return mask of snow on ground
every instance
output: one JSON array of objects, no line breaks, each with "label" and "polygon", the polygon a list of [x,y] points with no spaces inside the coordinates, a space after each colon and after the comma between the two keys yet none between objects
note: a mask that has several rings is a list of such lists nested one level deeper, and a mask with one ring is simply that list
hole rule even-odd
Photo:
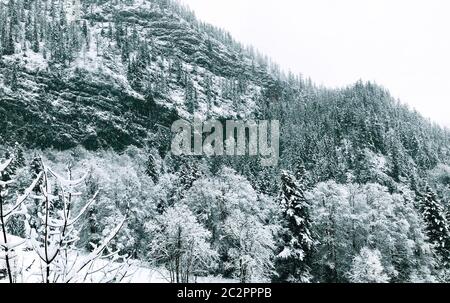
[{"label": "snow on ground", "polygon": [[[86,275],[87,271],[82,271],[73,282],[93,283],[104,282],[108,282],[112,275],[120,277],[125,276],[120,283],[169,283],[169,273],[164,269],[155,268],[144,262],[134,260],[129,262],[130,266],[126,269],[122,267],[123,263],[110,263],[105,260],[98,260],[86,270],[94,274]],[[10,263],[13,269],[14,280],[18,283],[42,283],[43,279],[44,267],[36,253],[28,248],[26,241],[18,237],[8,235],[8,243],[18,243],[23,242],[23,244],[18,246],[12,254],[12,259]],[[238,281],[217,277],[209,276],[207,277],[201,277],[193,278],[191,283],[235,283]],[[87,254],[73,254],[70,258],[70,264],[81,264],[87,258]],[[0,270],[6,267],[3,255],[1,251],[0,260]],[[0,273],[0,283],[8,283],[8,279]],[[113,273],[107,273],[107,271],[101,269],[108,265],[108,269],[117,268]]]},{"label": "snow on ground", "polygon": [[26,64],[26,66],[27,70],[34,71],[43,70],[47,69],[48,65],[47,60],[43,57],[41,53],[36,53],[31,50],[27,50],[23,55],[24,55],[24,60],[23,60]]}]

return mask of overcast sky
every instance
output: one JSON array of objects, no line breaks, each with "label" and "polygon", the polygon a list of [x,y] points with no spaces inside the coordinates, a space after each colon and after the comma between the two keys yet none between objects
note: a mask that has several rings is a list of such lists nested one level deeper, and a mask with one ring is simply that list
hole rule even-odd
[{"label": "overcast sky", "polygon": [[446,0],[181,0],[193,9],[198,17],[204,21],[226,29],[238,40],[246,44],[251,44],[280,64],[283,69],[309,76],[317,83],[331,87],[344,86],[360,79],[374,81],[388,88],[393,95],[433,120],[450,127],[450,2]]}]

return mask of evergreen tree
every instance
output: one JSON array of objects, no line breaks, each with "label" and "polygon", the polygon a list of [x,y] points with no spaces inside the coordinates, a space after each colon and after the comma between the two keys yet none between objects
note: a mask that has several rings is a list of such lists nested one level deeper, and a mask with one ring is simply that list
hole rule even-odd
[{"label": "evergreen tree", "polygon": [[179,191],[180,197],[183,197],[185,192],[187,191],[193,186],[194,182],[200,178],[202,174],[198,166],[198,163],[193,160],[189,158],[184,158],[180,166],[179,170],[179,174],[180,178]]},{"label": "evergreen tree", "polygon": [[[88,251],[92,251],[96,245],[99,245],[101,240],[101,227],[98,221],[99,211],[99,205],[93,204],[87,209],[86,214],[86,226],[83,227],[81,238],[85,247]],[[85,182],[88,196],[93,196],[98,192],[99,188],[99,180],[93,174],[91,169]]]},{"label": "evergreen tree", "polygon": [[[32,228],[38,228],[39,226],[38,220],[37,218],[42,206],[42,201],[37,198],[34,198],[32,203],[30,203],[29,212],[31,215],[28,222]],[[30,164],[30,174],[33,179],[37,178],[43,169],[41,160],[36,154]],[[40,178],[33,190],[33,194],[36,196],[41,194],[42,181]]]},{"label": "evergreen tree", "polygon": [[15,159],[15,165],[17,168],[21,168],[25,166],[26,165],[25,160],[24,152],[20,144],[16,142],[15,145],[14,149]]},{"label": "evergreen tree", "polygon": [[436,253],[441,259],[443,267],[449,265],[450,259],[450,234],[448,222],[445,213],[444,208],[434,192],[432,191],[430,187],[427,187],[425,195],[420,198],[422,214],[426,225],[426,230],[430,241],[434,246]]},{"label": "evergreen tree", "polygon": [[11,55],[15,53],[15,48],[14,31],[15,27],[18,23],[18,21],[14,3],[14,1],[9,1],[8,6],[8,11],[10,15],[8,32],[5,38],[5,46],[3,50],[3,54],[6,55]]},{"label": "evergreen tree", "polygon": [[25,166],[25,160],[24,156],[23,151],[19,144],[16,141],[14,148],[8,149],[5,155],[7,159],[12,159],[11,163],[8,166],[3,173],[5,177],[6,176],[11,179],[12,179],[14,175],[16,175],[18,169],[19,169]]},{"label": "evergreen tree", "polygon": [[157,164],[155,157],[151,154],[150,154],[147,161],[146,166],[146,174],[152,179],[154,183],[157,183],[159,179],[159,172]]},{"label": "evergreen tree", "polygon": [[293,175],[286,171],[283,171],[281,177],[281,187],[279,199],[282,215],[282,228],[281,241],[277,257],[276,264],[278,275],[275,279],[277,281],[300,282],[308,282],[312,279],[309,270],[308,263],[314,242],[312,236],[310,229],[311,225],[309,214],[309,205],[305,197],[301,186]]},{"label": "evergreen tree", "polygon": [[35,15],[33,24],[32,39],[32,50],[37,53],[37,51],[38,53],[40,48],[39,45],[40,40],[39,35],[39,29],[38,25],[37,16]]},{"label": "evergreen tree", "polygon": [[198,106],[197,101],[197,93],[193,83],[190,77],[186,75],[185,83],[186,81],[185,92],[185,102],[187,109],[190,114],[194,114],[197,109]]}]

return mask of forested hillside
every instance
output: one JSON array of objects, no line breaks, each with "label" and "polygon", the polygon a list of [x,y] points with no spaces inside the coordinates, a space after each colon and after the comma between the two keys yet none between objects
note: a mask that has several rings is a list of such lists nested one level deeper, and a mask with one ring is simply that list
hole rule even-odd
[{"label": "forested hillside", "polygon": [[[108,245],[122,254],[167,270],[170,282],[192,282],[194,277],[212,275],[243,281],[322,282],[397,282],[448,281],[450,248],[450,132],[426,119],[391,96],[385,87],[361,81],[344,88],[334,89],[318,86],[310,79],[284,71],[263,54],[236,41],[225,31],[199,21],[189,9],[171,0],[0,0],[0,164],[13,160],[1,170],[2,203],[8,207],[48,166],[64,177],[69,169],[72,178],[84,177],[74,207],[79,211],[93,195],[96,201],[86,209],[76,227],[78,242],[69,248],[89,252],[126,217],[126,224]],[[279,167],[262,167],[257,157],[178,157],[170,153],[171,123],[180,118],[191,120],[195,117],[205,119],[278,119],[281,126]],[[31,223],[30,215],[25,210],[1,227],[10,234],[28,239],[30,230],[39,230],[39,223]],[[67,191],[57,177],[50,194],[64,196]],[[37,202],[31,207],[37,216],[42,205]],[[54,202],[54,211],[63,204]],[[30,204],[39,200],[30,196]]]}]

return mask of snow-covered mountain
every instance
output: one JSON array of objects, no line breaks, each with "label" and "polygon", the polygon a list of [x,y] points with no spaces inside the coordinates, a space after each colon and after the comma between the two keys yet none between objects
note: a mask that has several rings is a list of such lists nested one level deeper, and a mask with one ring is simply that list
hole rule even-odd
[{"label": "snow-covered mountain", "polygon": [[[10,168],[0,176],[5,193],[21,192],[49,163],[61,173],[69,169],[69,175],[89,175],[82,185],[82,202],[99,190],[98,205],[88,209],[80,228],[80,249],[92,250],[91,242],[97,242],[127,216],[128,223],[111,242],[114,249],[173,269],[172,262],[187,264],[187,269],[179,267],[172,281],[189,281],[190,275],[206,276],[211,274],[248,281],[362,281],[373,279],[364,275],[365,265],[380,273],[378,281],[434,281],[440,278],[446,257],[450,258],[450,236],[445,215],[450,206],[450,133],[392,98],[387,89],[373,83],[358,82],[345,88],[333,89],[318,86],[310,79],[283,71],[267,57],[235,40],[225,31],[199,21],[190,10],[171,0],[0,0],[0,163],[10,163]],[[255,157],[175,157],[169,153],[171,122],[180,118],[190,120],[194,117],[225,119],[275,119],[280,121],[281,129],[279,167],[262,167]],[[186,249],[189,261],[173,253],[173,242],[164,242],[177,236],[196,244],[195,249]],[[25,237],[20,219],[7,229],[13,234]],[[13,197],[7,196],[5,206],[13,202]]]},{"label": "snow-covered mountain", "polygon": [[[2,5],[2,62],[0,75],[2,106],[2,136],[7,140],[24,140],[36,146],[66,148],[79,144],[91,148],[112,146],[119,148],[132,144],[142,146],[156,121],[164,125],[175,116],[188,117],[194,112],[201,117],[205,117],[207,112],[212,115],[224,117],[246,116],[254,112],[263,87],[272,77],[238,44],[232,41],[227,34],[197,21],[190,12],[171,2],[155,1],[82,1],[82,7],[78,10],[80,18],[70,17],[74,9],[64,1],[36,1],[28,5],[23,1],[15,1],[14,8],[19,16],[7,17],[12,9],[7,5]],[[11,49],[7,50],[9,35],[13,35]]]},{"label": "snow-covered mountain", "polygon": [[[332,136],[331,129],[317,130],[322,127],[312,106],[324,107],[327,122],[347,137],[351,131],[358,137],[364,136],[365,128],[377,129],[371,139],[382,141],[388,132],[392,127],[397,138],[406,137],[443,146],[426,146],[426,155],[437,153],[439,160],[448,157],[448,134],[395,102],[384,89],[372,84],[365,86],[361,83],[343,90],[331,90],[315,87],[311,81],[299,75],[285,74],[265,56],[233,40],[229,33],[198,21],[192,12],[175,2],[166,0],[100,1],[5,1],[1,6],[1,52],[0,79],[1,117],[0,134],[6,142],[23,142],[29,146],[67,148],[81,144],[90,149],[110,147],[121,149],[130,145],[145,146],[160,125],[167,126],[177,117],[190,118],[194,115],[203,118],[214,116],[219,118],[263,116],[286,117],[282,110],[294,106],[290,113],[303,119],[310,136],[324,137],[317,134],[323,131]],[[400,131],[409,133],[398,135],[395,127],[405,124]],[[429,142],[429,136],[436,137],[438,142]],[[285,128],[293,128],[291,123],[286,121]],[[343,137],[335,143],[341,145]]]}]

